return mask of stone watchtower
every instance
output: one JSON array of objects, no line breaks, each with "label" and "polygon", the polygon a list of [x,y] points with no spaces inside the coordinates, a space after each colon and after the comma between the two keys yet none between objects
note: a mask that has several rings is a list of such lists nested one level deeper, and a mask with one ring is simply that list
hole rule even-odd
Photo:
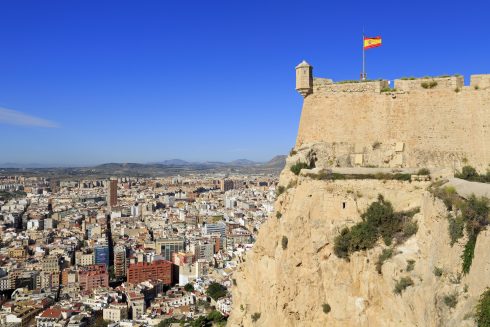
[{"label": "stone watchtower", "polygon": [[296,66],[296,90],[304,97],[312,93],[313,89],[313,75],[312,73],[313,67],[303,60],[300,64]]}]

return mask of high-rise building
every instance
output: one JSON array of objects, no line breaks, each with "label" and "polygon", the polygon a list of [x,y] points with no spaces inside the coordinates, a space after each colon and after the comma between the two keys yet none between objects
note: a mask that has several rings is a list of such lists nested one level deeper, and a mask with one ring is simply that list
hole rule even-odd
[{"label": "high-rise building", "polygon": [[234,188],[234,184],[232,180],[227,179],[223,179],[221,180],[220,181],[220,187],[221,191],[225,192]]},{"label": "high-rise building", "polygon": [[127,264],[126,257],[126,249],[123,245],[119,245],[114,248],[114,274],[116,278],[126,277]]},{"label": "high-rise building", "polygon": [[105,264],[108,269],[110,263],[109,250],[109,246],[106,244],[99,244],[94,247],[94,261],[96,265]]},{"label": "high-rise building", "polygon": [[180,252],[184,251],[184,239],[180,238],[172,238],[170,239],[159,239],[155,242],[156,248],[156,254],[160,254],[165,260],[171,261],[174,253]]},{"label": "high-rise building", "polygon": [[130,264],[128,270],[127,279],[128,283],[138,283],[143,282],[149,280],[162,280],[163,283],[168,285],[172,284],[172,262],[165,260],[156,260],[150,263],[145,262],[141,262]]},{"label": "high-rise building", "polygon": [[116,206],[117,204],[117,179],[115,178],[111,178],[108,183],[107,202],[110,207]]}]

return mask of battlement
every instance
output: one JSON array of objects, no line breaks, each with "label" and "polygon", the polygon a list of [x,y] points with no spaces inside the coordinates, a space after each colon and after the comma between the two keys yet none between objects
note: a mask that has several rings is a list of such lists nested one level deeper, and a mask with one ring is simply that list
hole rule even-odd
[{"label": "battlement", "polygon": [[470,87],[464,87],[464,77],[460,75],[453,75],[416,78],[412,77],[395,79],[394,81],[393,88],[390,88],[390,82],[386,80],[360,81],[346,81],[334,82],[332,79],[313,77],[313,67],[304,61],[296,67],[296,89],[304,98],[315,93],[355,93],[366,92],[371,93],[394,92],[435,91],[453,91],[458,92],[468,88],[475,89],[490,89],[490,74],[486,74],[470,75]]},{"label": "battlement", "polygon": [[459,75],[417,78],[397,78],[391,88],[389,82],[385,80],[358,82],[354,81],[338,82],[323,78],[313,78],[311,66],[305,62],[297,68],[297,76],[301,77],[299,85],[304,101],[296,144],[297,148],[307,144],[319,144],[325,155],[325,162],[337,167],[367,167],[406,168],[429,167],[459,169],[467,163],[485,172],[490,163],[490,75],[470,75],[470,86],[464,86],[464,77]]},{"label": "battlement", "polygon": [[464,85],[464,80],[463,76],[456,75],[454,76],[428,77],[420,78],[408,78],[396,79],[394,82],[394,88],[398,91],[406,91],[429,90],[433,89],[436,90],[447,89],[452,91],[457,90],[461,90]]},{"label": "battlement", "polygon": [[[389,87],[389,83],[385,80],[371,81],[362,82],[352,81],[333,83],[331,80],[325,79],[319,79],[315,78],[313,81],[313,93],[318,92],[375,92],[380,93],[384,89]],[[329,83],[325,81],[331,81]]]}]

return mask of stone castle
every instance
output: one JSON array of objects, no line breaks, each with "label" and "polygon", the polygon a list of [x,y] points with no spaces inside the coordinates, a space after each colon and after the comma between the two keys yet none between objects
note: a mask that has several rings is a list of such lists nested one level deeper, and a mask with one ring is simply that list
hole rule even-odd
[{"label": "stone castle", "polygon": [[[228,322],[228,326],[251,327],[324,327],[391,326],[476,327],[475,308],[481,295],[490,285],[490,227],[483,229],[474,245],[474,256],[470,272],[462,274],[462,255],[470,241],[467,233],[453,242],[450,233],[450,218],[462,214],[433,193],[449,186],[462,198],[473,193],[490,197],[490,184],[463,181],[453,177],[453,173],[465,165],[470,165],[485,173],[490,161],[490,75],[473,75],[469,86],[465,86],[461,76],[395,80],[392,89],[388,81],[339,82],[313,77],[313,68],[304,61],[296,69],[296,89],[305,98],[296,143],[288,157],[280,178],[274,212],[261,227],[256,243],[233,276],[233,309]],[[414,211],[415,233],[403,242],[396,244],[379,240],[373,248],[352,253],[346,261],[335,254],[335,242],[341,231],[365,221],[363,214],[381,196],[392,204],[395,211],[402,212]],[[410,174],[410,180],[380,179],[371,176],[398,173]],[[407,278],[413,283],[401,294],[396,293],[397,283]],[[420,179],[419,168],[429,168],[430,175]],[[389,258],[378,264],[386,251],[392,251]],[[456,299],[457,303],[447,304],[448,297]],[[300,162],[305,167],[298,171],[294,169]],[[343,178],[332,179],[333,174]]]},{"label": "stone castle", "polygon": [[297,138],[296,147],[309,146],[316,144],[323,148],[331,165],[339,167],[428,167],[449,168],[455,170],[469,164],[484,172],[490,162],[490,75],[471,75],[469,86],[465,86],[463,76],[449,76],[417,79],[411,78],[398,79],[394,81],[394,88],[390,88],[389,82],[385,80],[362,82],[343,82],[335,83],[329,79],[313,77],[313,67],[304,61],[296,67],[296,90],[305,98]]}]

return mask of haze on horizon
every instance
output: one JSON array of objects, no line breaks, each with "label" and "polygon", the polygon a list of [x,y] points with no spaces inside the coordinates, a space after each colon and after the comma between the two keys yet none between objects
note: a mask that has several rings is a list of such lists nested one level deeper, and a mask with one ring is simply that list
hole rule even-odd
[{"label": "haze on horizon", "polygon": [[286,1],[208,2],[190,1],[183,3],[120,1],[1,2],[0,102],[1,162],[77,165],[92,165],[110,162],[156,162],[174,158],[190,161],[230,161],[241,158],[262,162],[289,151],[295,141],[302,99],[294,90],[294,66],[304,59],[314,65],[314,75],[338,80],[358,79],[361,67],[361,40],[363,26],[367,35],[382,35],[383,46],[367,53],[368,79],[432,75],[490,73],[488,34],[490,29],[487,19],[490,3],[475,0],[470,7],[441,1],[399,3],[380,1],[373,3],[356,1],[338,2],[311,1],[306,4]]}]

